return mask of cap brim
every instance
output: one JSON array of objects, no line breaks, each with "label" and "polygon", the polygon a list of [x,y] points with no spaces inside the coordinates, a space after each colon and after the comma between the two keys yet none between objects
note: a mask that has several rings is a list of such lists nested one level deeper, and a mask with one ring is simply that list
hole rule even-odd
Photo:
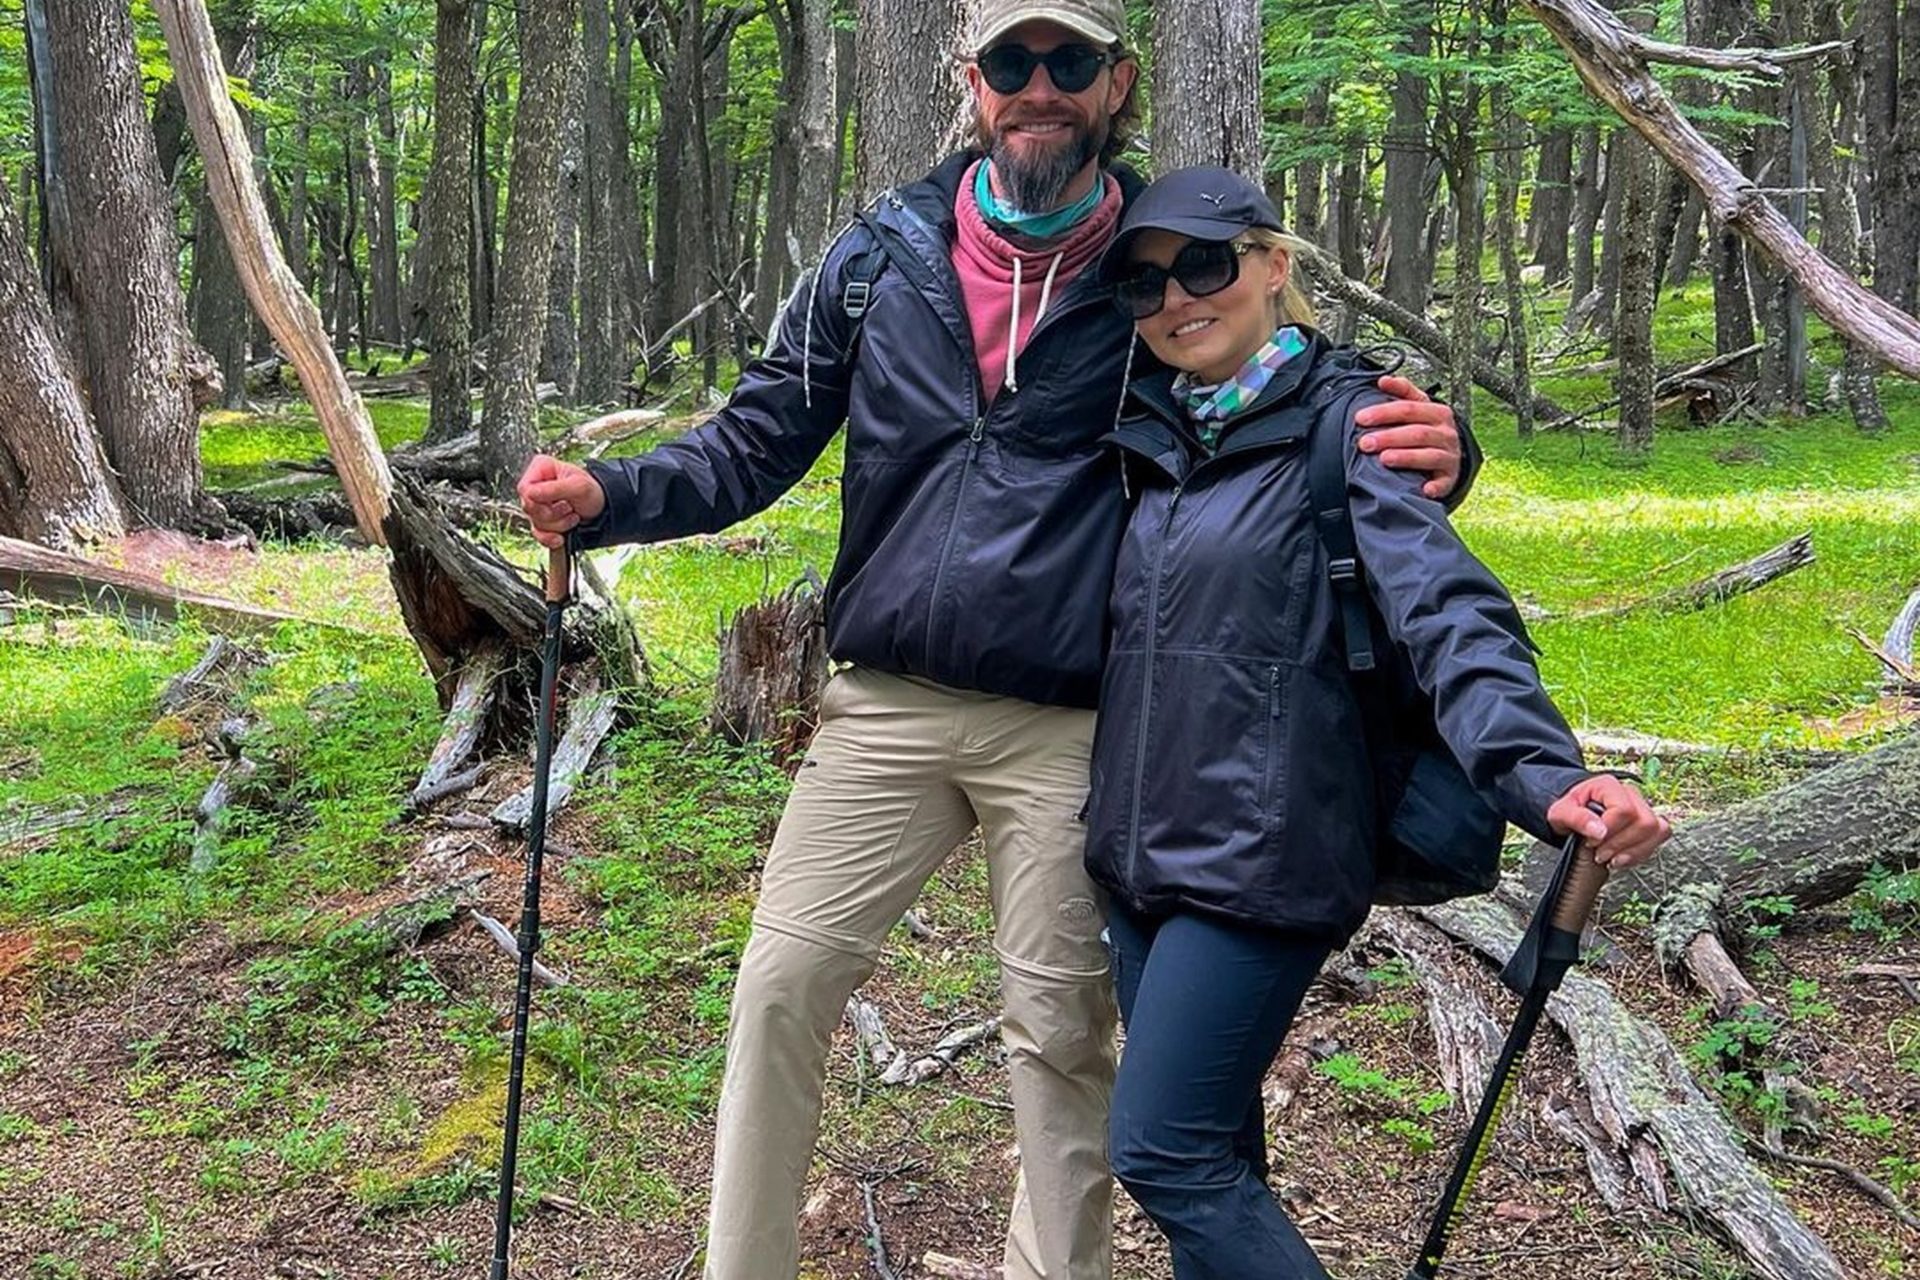
[{"label": "cap brim", "polygon": [[1121,35],[1083,15],[1066,9],[1042,5],[1028,8],[985,24],[976,31],[973,42],[973,52],[977,54],[985,50],[1009,31],[1023,24],[1040,21],[1050,22],[1068,29],[1103,47],[1121,43]]},{"label": "cap brim", "polygon": [[1169,216],[1162,218],[1148,219],[1127,227],[1112,243],[1101,258],[1098,279],[1112,283],[1124,268],[1131,244],[1141,233],[1151,230],[1162,230],[1197,240],[1229,241],[1249,230],[1249,225],[1238,220],[1209,218],[1202,216]]}]

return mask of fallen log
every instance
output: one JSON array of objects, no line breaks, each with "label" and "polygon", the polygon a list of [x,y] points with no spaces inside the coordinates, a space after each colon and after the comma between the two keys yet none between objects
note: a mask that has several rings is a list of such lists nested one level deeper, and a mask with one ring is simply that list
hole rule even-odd
[{"label": "fallen log", "polygon": [[1904,660],[1857,628],[1850,628],[1849,633],[1860,645],[1879,660],[1886,675],[1885,685],[1889,692],[1897,694],[1920,694],[1920,668],[1909,660]]},{"label": "fallen log", "polygon": [[[1844,1273],[1826,1245],[1795,1215],[1770,1182],[1741,1151],[1742,1139],[1716,1103],[1702,1091],[1663,1032],[1626,1010],[1603,981],[1575,969],[1548,1002],[1548,1015],[1568,1034],[1594,1116],[1619,1152],[1629,1152],[1636,1137],[1650,1137],[1678,1190],[1682,1207],[1715,1223],[1767,1280],[1842,1280]],[[1502,965],[1520,941],[1523,926],[1503,904],[1489,896],[1417,909],[1418,915]],[[1644,1189],[1657,1171],[1628,1156]]]},{"label": "fallen log", "polygon": [[[1397,304],[1344,274],[1335,258],[1318,249],[1297,249],[1298,261],[1328,294],[1381,322],[1425,352],[1442,366],[1452,367],[1452,343],[1430,320]],[[1474,382],[1511,406],[1519,395],[1512,378],[1490,359],[1474,359]],[[1566,418],[1569,411],[1536,391],[1531,400],[1532,411],[1537,422]],[[1464,415],[1464,406],[1455,407]]]},{"label": "fallen log", "polygon": [[1689,884],[1667,895],[1656,909],[1650,932],[1659,958],[1666,967],[1683,969],[1698,988],[1709,995],[1717,1019],[1740,1017],[1762,1019],[1775,1028],[1783,1022],[1727,951],[1719,931],[1719,913],[1722,891],[1719,885]]},{"label": "fallen log", "polygon": [[500,678],[508,665],[508,655],[500,645],[489,645],[473,652],[459,670],[451,704],[445,715],[442,733],[431,753],[428,762],[409,797],[409,807],[416,810],[449,792],[441,789],[458,768],[474,753],[487,729]]},{"label": "fallen log", "polygon": [[490,869],[480,868],[454,879],[431,884],[414,890],[405,899],[385,906],[359,921],[360,927],[384,939],[392,951],[415,947],[431,933],[455,919],[460,911],[469,910],[478,899],[477,888],[493,875]]},{"label": "fallen log", "polygon": [[1748,560],[1721,570],[1687,585],[1658,595],[1620,605],[1585,611],[1572,615],[1579,620],[1614,617],[1644,610],[1667,612],[1697,611],[1759,588],[1777,579],[1815,562],[1810,532],[1799,535]]},{"label": "fallen log", "polygon": [[1667,759],[1708,757],[1720,759],[1761,759],[1812,768],[1830,766],[1847,758],[1848,753],[1833,749],[1783,746],[1757,749],[1673,739],[1627,730],[1586,729],[1577,731],[1577,739],[1588,754],[1630,761],[1659,757]]},{"label": "fallen log", "polygon": [[1916,587],[1889,628],[1881,645],[1889,655],[1897,661],[1911,666],[1915,661],[1915,649],[1916,633],[1920,631],[1920,587]]},{"label": "fallen log", "polygon": [[[1849,895],[1875,864],[1898,868],[1920,865],[1920,774],[1920,733],[1915,733],[1678,828],[1657,858],[1613,877],[1599,910],[1610,919],[1627,903],[1657,904],[1685,884],[1711,884],[1722,888],[1721,914],[1741,912],[1750,899],[1782,897],[1802,912]],[[1535,895],[1543,888],[1558,852],[1536,844],[1524,867],[1525,882]]]},{"label": "fallen log", "polygon": [[58,604],[80,604],[92,610],[128,616],[147,621],[175,622],[186,616],[213,627],[257,632],[289,621],[314,624],[314,620],[172,586],[155,577],[119,569],[15,539],[0,536],[0,585],[10,592]]},{"label": "fallen log", "polygon": [[[469,909],[469,914],[496,946],[508,956],[517,960],[519,955],[518,941],[512,931],[503,924],[489,916],[476,910]],[[551,987],[567,987],[571,980],[536,959],[532,963],[533,977],[544,985]]]},{"label": "fallen log", "polygon": [[[573,693],[568,700],[568,719],[562,738],[554,747],[547,797],[547,814],[549,819],[565,805],[608,732],[613,728],[618,710],[617,692],[590,685]],[[531,783],[495,807],[490,816],[495,825],[512,830],[524,829],[531,820],[534,788]]]},{"label": "fallen log", "polygon": [[1434,1035],[1443,1086],[1468,1114],[1476,1110],[1504,1040],[1504,1030],[1496,1021],[1489,1005],[1452,966],[1432,929],[1402,911],[1380,911],[1371,916],[1367,928],[1382,937],[1407,962],[1425,997],[1430,1028]]},{"label": "fallen log", "polygon": [[231,695],[231,684],[267,664],[265,656],[257,650],[233,643],[227,637],[215,635],[202,656],[191,669],[169,681],[158,702],[160,714],[175,714],[197,703]]},{"label": "fallen log", "polygon": [[[1765,348],[1764,343],[1756,343],[1741,350],[1724,354],[1660,377],[1653,383],[1652,394],[1656,401],[1680,388],[1690,380],[1709,374],[1763,352]],[[1545,431],[1568,429],[1604,411],[1620,404],[1620,399],[1615,396],[1560,420],[1543,423],[1538,429]]]}]

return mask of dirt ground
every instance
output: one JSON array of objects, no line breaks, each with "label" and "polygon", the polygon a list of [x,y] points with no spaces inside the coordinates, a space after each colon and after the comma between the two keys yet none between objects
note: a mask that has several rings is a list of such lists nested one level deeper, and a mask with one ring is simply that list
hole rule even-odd
[{"label": "dirt ground", "polygon": [[[58,967],[32,982],[34,942],[0,937],[0,1060],[18,1064],[4,1080],[4,1111],[30,1120],[32,1133],[0,1145],[0,1277],[368,1277],[477,1274],[492,1250],[489,1185],[449,1209],[373,1212],[337,1173],[257,1196],[207,1191],[196,1151],[142,1100],[160,1084],[220,1075],[206,1011],[232,998],[247,949],[207,930],[106,1001],[66,999]],[[806,1276],[841,1280],[880,1275],[871,1220],[894,1276],[955,1275],[929,1253],[984,1265],[996,1261],[1015,1160],[1002,1070],[992,1050],[974,1052],[943,1078],[892,1094],[877,1123],[844,1029],[835,1050],[822,1156],[802,1219]],[[1457,1277],[1591,1278],[1728,1277],[1752,1274],[1725,1243],[1683,1215],[1641,1203],[1620,1214],[1608,1209],[1588,1179],[1582,1157],[1540,1118],[1543,1099],[1580,1094],[1564,1038],[1544,1030],[1444,1272]],[[1456,1105],[1425,1118],[1431,1149],[1384,1125],[1399,1110],[1382,1095],[1357,1097],[1284,1056],[1269,1090],[1296,1090],[1271,1116],[1275,1188],[1336,1275],[1354,1279],[1403,1276],[1467,1118]],[[1827,1006],[1800,1034],[1808,1076],[1833,1090],[1833,1108],[1910,1117],[1920,1112],[1920,1077],[1896,1063],[1894,1037],[1914,1020],[1916,998],[1896,979],[1858,976],[1861,963],[1915,965],[1920,945],[1877,946],[1833,917],[1806,921],[1774,942],[1774,987],[1815,980]],[[697,1194],[645,1222],[590,1213],[560,1198],[536,1205],[514,1240],[516,1276],[688,1278],[704,1208]],[[1432,1084],[1433,1042],[1415,992],[1385,982],[1369,992],[1330,977],[1311,994],[1293,1042],[1313,1064],[1342,1054],[1390,1078]],[[1837,1173],[1769,1164],[1772,1180],[1856,1277],[1908,1275],[1920,1264],[1920,1237]],[[329,1081],[326,1116],[371,1116],[402,1092],[429,1115],[460,1097],[460,1067],[430,1028],[396,1022],[379,1026],[377,1044]],[[1630,931],[1608,980],[1682,1045],[1699,1037],[1698,998],[1658,972]],[[424,944],[420,954],[441,981],[510,1003],[510,967],[464,923]],[[868,991],[901,1043],[932,1042],[941,1024],[891,957]],[[1116,1275],[1131,1280],[1171,1275],[1158,1234],[1121,1195],[1116,1212]],[[711,1133],[699,1125],[654,1135],[667,1181],[691,1189],[704,1184]],[[1820,1140],[1796,1145],[1871,1172],[1880,1149],[1843,1125],[1828,1123]],[[364,1126],[354,1126],[348,1170],[390,1158]],[[556,901],[556,928],[588,909]],[[944,1108],[958,1113],[951,1126],[928,1125],[927,1115]],[[1355,957],[1348,973],[1391,961],[1384,955]],[[513,898],[511,876],[496,876],[494,896]],[[985,945],[948,932],[941,946]]]}]

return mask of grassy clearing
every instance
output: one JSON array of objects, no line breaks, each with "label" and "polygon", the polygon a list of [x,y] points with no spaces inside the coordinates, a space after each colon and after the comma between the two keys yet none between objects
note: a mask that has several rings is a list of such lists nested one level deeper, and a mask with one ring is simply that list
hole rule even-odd
[{"label": "grassy clearing", "polygon": [[[20,993],[24,1036],[0,1035],[0,1099],[40,1072],[38,1035],[90,1002],[110,1006],[154,972],[191,978],[189,1013],[159,1026],[130,1015],[106,1031],[125,1061],[70,1082],[104,1107],[89,1133],[97,1180],[155,1152],[186,1181],[189,1205],[138,1195],[116,1207],[57,1171],[79,1146],[77,1125],[0,1102],[0,1247],[13,1229],[41,1242],[36,1275],[157,1270],[169,1242],[319,1186],[330,1189],[371,1233],[434,1224],[407,1248],[411,1275],[473,1265],[485,1247],[443,1224],[489,1192],[505,1066],[508,964],[466,938],[395,951],[351,922],[432,835],[400,822],[401,800],[437,729],[434,693],[392,607],[378,553],[274,546],[213,587],[340,625],[284,628],[265,639],[275,661],[234,693],[273,769],[248,792],[211,874],[188,871],[195,804],[215,770],[207,713],[156,718],[155,696],[198,655],[205,637],[61,617],[0,628],[0,813],[81,805],[107,815],[35,849],[0,852],[0,994]],[[1575,722],[1746,746],[1806,744],[1872,728],[1877,667],[1844,633],[1852,625],[1878,635],[1920,574],[1920,546],[1907,534],[1920,510],[1920,390],[1887,382],[1893,431],[1863,440],[1843,417],[1690,431],[1666,421],[1650,461],[1624,467],[1602,434],[1554,434],[1522,444],[1490,401],[1474,419],[1490,462],[1460,521],[1471,543],[1525,598],[1554,615],[1536,625],[1548,677]],[[523,1205],[550,1191],[581,1202],[604,1224],[694,1221],[735,966],[748,931],[753,875],[789,784],[761,755],[716,744],[700,728],[719,624],[730,610],[833,563],[842,452],[837,441],[795,491],[738,530],[640,552],[620,581],[668,695],[611,741],[611,772],[591,780],[559,834],[574,851],[553,866],[548,962],[587,980],[540,996],[522,1161]],[[1344,1126],[1357,1167],[1423,1170],[1440,1161],[1452,1121],[1412,1046],[1423,1032],[1403,973],[1382,972],[1380,994],[1341,1024],[1350,1048],[1313,1077],[1316,1113]],[[971,1059],[938,1095],[873,1090],[850,1055],[833,1057],[824,1160],[849,1168],[904,1146],[930,1186],[966,1188],[1011,1140],[996,1066]],[[876,987],[897,1040],[917,1047],[996,1005],[984,861],[970,851],[937,876],[919,907],[937,937],[888,948]],[[1683,583],[1812,528],[1819,564],[1730,605],[1687,616],[1574,617]],[[215,484],[249,484],[325,447],[308,412],[210,417],[202,445]],[[1753,1031],[1684,1010],[1669,1022],[1733,1112],[1758,1123],[1774,1105],[1758,1073],[1814,1058],[1744,1041]],[[1912,1125],[1881,1102],[1835,1090],[1812,1071],[1857,1162],[1913,1195]],[[1920,875],[1886,873],[1847,906],[1841,938],[1860,951],[1909,945],[1920,932]],[[1794,970],[1789,919],[1777,971],[1796,1038],[1838,1037],[1834,974]],[[1710,760],[1653,772],[1663,794],[1711,801],[1769,786],[1771,770]],[[1660,353],[1669,362],[1710,349],[1710,296],[1696,288],[1662,306]],[[1898,1080],[1920,1079],[1920,1021],[1902,1016],[1886,1029],[1884,1053]],[[424,405],[374,400],[375,425],[389,446],[421,434]],[[488,909],[510,921],[518,896],[506,843]],[[1569,405],[1605,397],[1603,375],[1547,383]],[[10,945],[36,948],[29,985],[9,986]],[[500,530],[490,540],[532,570],[539,558],[526,538]]]}]

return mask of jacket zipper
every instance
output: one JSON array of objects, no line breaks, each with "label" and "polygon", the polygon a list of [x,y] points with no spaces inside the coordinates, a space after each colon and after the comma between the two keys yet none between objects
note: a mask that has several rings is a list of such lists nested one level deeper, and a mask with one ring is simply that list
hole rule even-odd
[{"label": "jacket zipper", "polygon": [[1143,679],[1141,689],[1135,766],[1132,780],[1127,861],[1127,882],[1137,889],[1142,793],[1150,728],[1151,696],[1155,677],[1154,664],[1157,646],[1158,618],[1163,566],[1174,518],[1184,486],[1182,481],[1172,490],[1155,553],[1149,590]]},{"label": "jacket zipper", "polygon": [[925,650],[931,658],[934,641],[934,626],[944,581],[957,534],[959,516],[970,476],[985,430],[986,420],[984,415],[977,415],[968,436],[968,445],[963,460],[963,467],[956,484],[954,500],[928,603]]}]

